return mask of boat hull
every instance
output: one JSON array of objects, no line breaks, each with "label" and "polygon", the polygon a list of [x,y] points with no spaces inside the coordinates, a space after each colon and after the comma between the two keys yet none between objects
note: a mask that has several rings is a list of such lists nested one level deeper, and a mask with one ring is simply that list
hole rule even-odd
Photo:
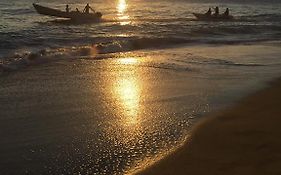
[{"label": "boat hull", "polygon": [[227,16],[222,14],[223,15],[210,15],[198,13],[193,13],[193,14],[197,19],[202,20],[217,21],[232,20],[234,19],[234,17],[230,15]]},{"label": "boat hull", "polygon": [[34,3],[33,5],[37,13],[44,15],[57,17],[62,18],[66,18],[77,21],[96,21],[101,19],[102,15],[100,12],[92,13],[86,14],[88,13],[83,13],[75,11],[71,12],[65,12],[60,10],[54,9],[47,7],[42,6]]}]

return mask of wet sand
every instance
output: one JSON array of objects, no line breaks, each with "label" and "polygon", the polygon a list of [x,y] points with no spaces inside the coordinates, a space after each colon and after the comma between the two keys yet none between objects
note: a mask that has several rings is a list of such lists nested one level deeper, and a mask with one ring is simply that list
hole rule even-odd
[{"label": "wet sand", "polygon": [[253,174],[258,175],[281,174],[281,143],[280,139],[281,133],[281,129],[280,125],[281,121],[281,79],[271,84],[272,86],[254,94],[249,97],[242,100],[235,106],[207,117],[194,128],[189,139],[178,149],[166,157],[145,170],[136,174],[145,175],[170,175],[175,174],[179,175],[183,174],[198,175],[206,174],[211,175],[225,174],[229,175],[233,174],[246,175]]},{"label": "wet sand", "polygon": [[[0,174],[117,174],[128,174],[138,168],[143,168],[143,162],[151,162],[167,153],[167,150],[175,149],[184,141],[195,120],[199,120],[208,113],[232,104],[246,95],[263,87],[265,82],[272,79],[280,74],[280,49],[276,46],[239,46],[199,46],[174,48],[159,50],[138,51],[127,53],[92,56],[73,57],[72,52],[59,56],[40,57],[34,60],[28,60],[19,66],[13,65],[16,69],[10,72],[3,72],[0,78]],[[209,139],[215,140],[216,135],[212,135]],[[211,57],[205,54],[206,48]],[[232,50],[240,50],[238,54]]]}]

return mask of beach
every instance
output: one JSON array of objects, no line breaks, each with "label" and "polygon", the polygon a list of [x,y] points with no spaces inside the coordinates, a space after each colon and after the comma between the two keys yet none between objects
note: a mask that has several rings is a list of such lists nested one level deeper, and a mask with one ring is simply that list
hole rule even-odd
[{"label": "beach", "polygon": [[280,79],[271,82],[269,87],[250,96],[242,100],[233,107],[224,110],[208,116],[205,120],[201,121],[195,126],[186,142],[175,151],[169,155],[145,170],[137,174],[161,174],[165,175],[172,174],[215,174],[237,174],[241,175],[245,174],[281,174],[280,165],[281,152],[280,150],[281,144],[280,140],[281,130],[279,125],[281,113],[280,105],[281,97],[280,93],[281,85]]},{"label": "beach", "polygon": [[[204,116],[213,111],[228,107],[234,104],[243,97],[267,86],[267,82],[278,76],[280,71],[279,66],[273,65],[266,66],[269,59],[278,61],[279,49],[273,45],[264,44],[247,46],[242,45],[214,47],[209,45],[203,46],[187,46],[176,48],[144,51],[146,50],[110,55],[102,60],[98,56],[68,57],[53,61],[51,57],[42,57],[35,60],[29,60],[29,65],[18,70],[2,73],[0,81],[1,105],[1,120],[0,124],[1,132],[1,174],[26,173],[49,173],[53,174],[68,173],[129,174],[135,170],[144,168],[146,163],[152,163],[166,155],[180,145],[187,139],[188,143],[190,130],[196,122],[208,117]],[[259,61],[254,65],[246,62],[246,58],[252,61],[251,54]],[[207,50],[214,55],[208,58],[202,50]],[[235,52],[224,52],[227,50],[231,51],[240,50],[239,54]],[[264,55],[257,54],[266,52],[266,59],[262,59]],[[46,62],[36,62],[43,59],[52,61]],[[169,59],[176,53],[178,57],[173,56],[173,60]],[[226,61],[220,61],[226,58],[231,59]],[[245,58],[241,62],[237,58]]]}]

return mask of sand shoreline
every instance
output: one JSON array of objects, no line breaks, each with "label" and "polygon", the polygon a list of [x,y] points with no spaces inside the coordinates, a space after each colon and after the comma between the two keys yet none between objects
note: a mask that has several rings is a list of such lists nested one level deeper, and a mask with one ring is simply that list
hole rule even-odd
[{"label": "sand shoreline", "polygon": [[189,174],[196,175],[209,174],[246,174],[281,174],[281,143],[280,139],[281,133],[281,128],[279,125],[281,121],[281,78],[273,82],[270,87],[255,93],[246,98],[242,99],[237,105],[232,108],[211,115],[194,127],[190,139],[184,145],[168,156],[164,158],[150,167],[136,174],[148,175]]}]

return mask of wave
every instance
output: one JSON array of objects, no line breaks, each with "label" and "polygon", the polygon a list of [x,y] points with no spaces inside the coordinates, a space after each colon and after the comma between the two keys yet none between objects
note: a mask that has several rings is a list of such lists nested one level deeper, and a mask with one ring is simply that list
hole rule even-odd
[{"label": "wave", "polygon": [[256,63],[240,63],[228,60],[221,59],[208,57],[208,58],[200,56],[196,56],[192,55],[192,57],[185,60],[179,59],[174,59],[174,61],[183,63],[187,64],[200,65],[211,65],[228,66],[251,67],[255,67],[266,66],[268,65]]},{"label": "wave", "polygon": [[37,51],[24,51],[18,52],[11,56],[2,58],[2,63],[0,63],[0,71],[4,72],[17,70],[28,66],[40,64],[56,60],[67,59],[80,58],[89,57],[93,59],[103,59],[111,57],[107,54],[122,52],[125,52],[143,49],[148,49],[168,47],[166,46],[171,45],[186,43],[187,41],[183,39],[173,38],[138,38],[140,39],[123,40],[104,43],[96,43],[89,45],[79,46],[75,46],[60,48],[52,48],[44,49]]},{"label": "wave", "polygon": [[207,39],[201,42],[201,43],[205,44],[209,44],[224,45],[228,45],[243,44],[247,45],[261,43],[266,42],[270,42],[279,41],[278,39],[276,40],[265,38],[254,38],[250,39],[246,38],[244,39],[240,39],[232,40],[234,39],[226,40],[228,39],[219,40],[221,39],[215,40],[211,39]]},{"label": "wave", "polygon": [[2,13],[5,14],[14,16],[21,15],[33,14],[34,12],[34,10],[30,8],[21,9],[17,8],[13,8],[15,9],[1,9]]},{"label": "wave", "polygon": [[281,14],[257,14],[259,15],[254,15],[242,16],[237,19],[241,19],[251,21],[258,21],[273,22],[280,22],[281,18]]},{"label": "wave", "polygon": [[95,55],[95,49],[92,47],[88,46],[84,46],[82,47],[58,48],[59,49],[45,49],[34,52],[25,51],[17,53],[10,57],[6,57],[0,64],[0,72],[7,72],[19,70],[19,69],[34,65],[37,65],[54,61],[60,60],[73,59],[74,57],[93,56]]},{"label": "wave", "polygon": [[[129,19],[119,19],[116,17],[109,17],[105,16],[99,21],[89,21],[83,22],[75,21],[64,19],[57,19],[44,22],[41,23],[53,23],[71,25],[79,25],[82,23],[86,24],[89,23],[112,23],[131,22],[143,22],[162,23],[166,23],[187,22],[191,22],[202,21],[194,17],[179,17],[163,18],[159,18],[139,17],[135,18],[133,17]],[[234,16],[236,17],[232,20],[227,22],[229,23],[238,22],[256,22],[260,21],[275,22],[279,22],[281,18],[281,15],[277,14],[259,14],[261,15],[241,16]],[[213,23],[220,23],[220,21],[210,21]],[[206,23],[211,22],[209,21],[205,21]]]},{"label": "wave", "polygon": [[[31,48],[42,49],[52,47],[66,47],[98,44],[100,48],[106,52],[119,52],[131,50],[168,46],[185,43],[192,43],[196,44],[200,43],[217,44],[230,44],[255,42],[281,40],[281,22],[280,24],[281,15],[275,14],[258,14],[260,15],[244,16],[239,17],[236,20],[228,22],[217,22],[199,21],[193,18],[183,16],[167,18],[160,16],[141,17],[137,18],[124,19],[124,21],[129,20],[133,23],[122,26],[122,20],[106,18],[100,23],[96,24],[74,24],[68,20],[56,20],[41,22],[35,22],[35,25],[31,27],[27,26],[17,29],[18,26],[4,28],[0,33],[0,57],[12,53],[16,50],[24,48],[26,49]],[[33,12],[28,9],[22,9],[17,13],[24,13],[28,11]],[[280,21],[277,22],[268,22],[267,18]],[[124,37],[117,36],[124,31]]]},{"label": "wave", "polygon": [[129,51],[142,49],[157,48],[166,47],[168,46],[186,43],[188,43],[192,41],[180,38],[139,38],[137,39],[131,39],[123,41],[119,41],[108,43],[100,44],[96,45],[98,49],[99,53],[107,53],[124,52]]},{"label": "wave", "polygon": [[[65,60],[77,58],[104,59],[109,58],[113,55],[110,54],[126,52],[139,50],[144,49],[153,49],[166,48],[190,44],[236,44],[247,43],[249,44],[254,41],[254,43],[267,41],[267,39],[242,39],[232,40],[234,39],[227,40],[227,38],[220,40],[219,39],[215,40],[213,38],[195,39],[189,39],[172,37],[146,38],[138,38],[134,37],[130,38],[125,38],[120,37],[118,38],[112,38],[105,42],[94,42],[84,45],[73,45],[61,47],[52,46],[41,49],[40,50],[37,46],[37,50],[30,50],[26,49],[18,50],[14,53],[4,57],[0,58],[0,72],[7,72],[16,70],[33,65],[35,65],[57,60]],[[199,64],[225,64],[230,65],[243,66],[243,64],[239,64],[235,63],[220,61],[220,60],[209,62],[208,60],[201,62],[192,62]],[[259,66],[257,65],[244,65],[247,66]]]},{"label": "wave", "polygon": [[[42,31],[33,32],[38,29],[31,29],[13,32],[0,32],[0,49],[6,52],[14,52],[14,50],[21,49],[23,45],[25,48],[41,47],[41,49],[60,45],[68,47],[78,45],[85,45],[98,44],[100,48],[106,52],[119,52],[140,49],[168,46],[186,43],[191,43],[226,44],[235,44],[265,41],[273,41],[281,39],[281,25],[266,25],[258,24],[252,25],[248,24],[242,25],[230,24],[218,25],[215,23],[207,24],[204,23],[199,25],[191,27],[180,27],[171,25],[174,29],[165,30],[161,25],[158,30],[166,33],[155,33],[155,29],[157,26],[151,28],[144,33],[148,37],[130,36],[105,36],[103,35],[91,36],[83,34],[82,31],[69,31],[71,32],[75,32],[75,35],[71,35],[66,33],[61,33],[59,27],[50,33],[45,35],[46,31],[39,29]],[[118,28],[123,29],[119,26],[111,26],[111,28]],[[133,30],[133,26],[128,29],[129,30]],[[155,36],[160,35],[160,37],[152,37]]]},{"label": "wave", "polygon": [[152,63],[145,65],[141,65],[139,66],[146,67],[147,67],[155,69],[174,70],[172,71],[181,72],[192,71],[194,70],[189,67],[183,65],[179,65],[171,63],[166,63],[150,64]]}]

